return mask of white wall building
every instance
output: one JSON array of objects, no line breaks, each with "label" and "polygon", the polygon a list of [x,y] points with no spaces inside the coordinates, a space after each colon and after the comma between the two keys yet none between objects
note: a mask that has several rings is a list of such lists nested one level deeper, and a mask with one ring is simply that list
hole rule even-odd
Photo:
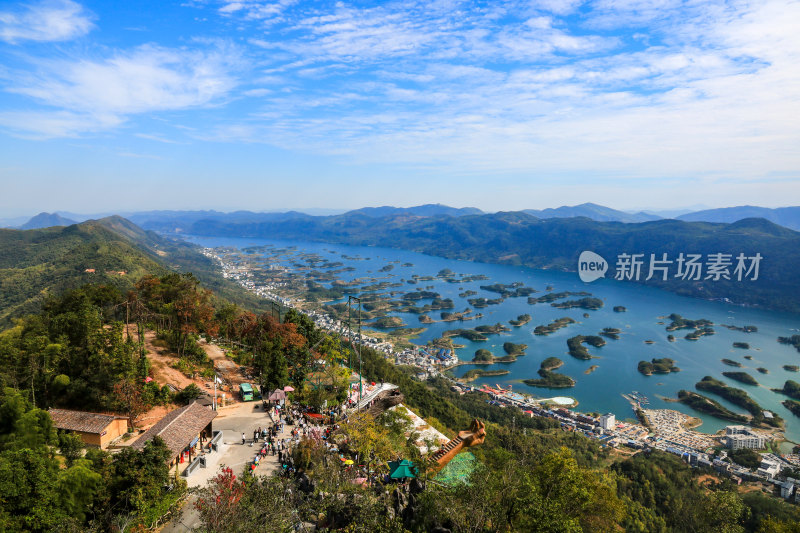
[{"label": "white wall building", "polygon": [[616,419],[614,413],[610,413],[600,416],[599,420],[600,426],[604,431],[608,431],[614,429],[616,425]]}]

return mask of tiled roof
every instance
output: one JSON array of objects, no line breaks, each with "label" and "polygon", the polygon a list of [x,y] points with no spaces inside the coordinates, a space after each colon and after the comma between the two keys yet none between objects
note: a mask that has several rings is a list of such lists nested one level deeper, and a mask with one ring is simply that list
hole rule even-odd
[{"label": "tiled roof", "polygon": [[101,434],[108,426],[112,422],[119,417],[111,415],[87,412],[56,409],[51,409],[48,411],[56,428],[60,429],[90,433]]},{"label": "tiled roof", "polygon": [[147,442],[157,435],[163,440],[172,453],[170,460],[182,452],[199,433],[217,416],[217,412],[196,402],[193,403],[172,411],[139,437],[131,446],[136,449],[142,450]]}]

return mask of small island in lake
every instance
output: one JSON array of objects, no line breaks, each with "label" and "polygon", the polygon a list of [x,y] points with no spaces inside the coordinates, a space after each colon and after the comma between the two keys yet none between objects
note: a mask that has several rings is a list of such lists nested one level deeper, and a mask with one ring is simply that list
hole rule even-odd
[{"label": "small island in lake", "polygon": [[382,329],[393,328],[400,328],[405,326],[405,324],[402,319],[402,318],[394,316],[387,316],[379,318],[371,325]]},{"label": "small island in lake", "polygon": [[575,380],[569,376],[551,371],[563,365],[563,361],[554,357],[549,357],[542,362],[538,373],[541,377],[540,379],[526,379],[522,382],[530,386],[546,388],[569,388],[575,386]]},{"label": "small island in lake", "polygon": [[730,387],[724,383],[710,376],[705,376],[701,381],[695,384],[696,389],[713,393],[746,410],[752,415],[752,425],[767,425],[773,427],[782,427],[783,423],[783,419],[776,413],[769,411],[771,418],[764,415],[765,411],[762,407],[749,396],[746,391],[738,388]]},{"label": "small island in lake", "polygon": [[537,326],[534,330],[534,334],[539,335],[547,335],[565,327],[570,324],[575,323],[574,319],[568,317],[564,317],[556,320],[547,325],[541,325]]},{"label": "small island in lake", "polygon": [[670,333],[667,337],[667,340],[670,342],[675,342],[676,340],[675,336],[671,334]]},{"label": "small island in lake", "polygon": [[614,340],[618,340],[621,333],[621,331],[617,328],[610,327],[606,327],[598,334],[610,338]]},{"label": "small island in lake", "polygon": [[589,368],[584,371],[584,374],[590,374],[600,367],[598,366],[600,365],[591,365]]},{"label": "small island in lake", "polygon": [[745,342],[733,342],[733,347],[735,348],[746,349],[750,349],[750,347],[749,343]]},{"label": "small island in lake", "polygon": [[745,372],[723,372],[722,375],[729,378],[742,383],[749,385],[758,385],[758,381],[749,374]]},{"label": "small island in lake", "polygon": [[472,362],[472,364],[484,364],[505,363],[516,362],[516,355],[525,355],[523,354],[516,354],[496,357],[488,350],[484,349],[480,349],[475,352]]},{"label": "small island in lake", "polygon": [[713,322],[705,318],[694,320],[684,318],[678,314],[674,313],[669,315],[669,318],[673,321],[665,328],[669,332],[681,329],[699,329],[714,325]]},{"label": "small island in lake", "polygon": [[637,370],[644,375],[648,376],[654,373],[661,374],[667,374],[673,372],[679,372],[681,369],[674,365],[674,360],[669,358],[655,358],[650,361],[641,361],[638,363]]},{"label": "small island in lake", "polygon": [[487,341],[488,337],[476,331],[469,329],[454,329],[452,330],[447,330],[441,333],[443,338],[454,337],[462,337],[468,340],[477,342],[478,341]]},{"label": "small island in lake", "polygon": [[751,360],[754,358],[750,355],[746,355],[743,357],[747,360]]},{"label": "small island in lake", "polygon": [[783,369],[790,372],[796,372],[800,371],[800,366],[796,365],[783,365]]},{"label": "small island in lake", "polygon": [[460,379],[466,382],[472,381],[478,378],[484,377],[488,377],[506,375],[511,371],[501,369],[495,370],[471,369],[464,374]]},{"label": "small island in lake", "polygon": [[753,325],[748,325],[741,327],[736,326],[732,325],[721,324],[721,326],[726,328],[730,330],[738,331],[748,333],[757,332],[758,328]]},{"label": "small island in lake", "polygon": [[794,416],[800,417],[800,401],[788,399],[782,402],[782,405],[788,409]]},{"label": "small island in lake", "polygon": [[764,374],[768,374],[769,372],[770,371],[766,368],[762,367],[758,367],[756,370],[761,373]]},{"label": "small island in lake", "polygon": [[580,308],[590,310],[597,310],[603,307],[603,301],[594,297],[585,297],[577,300],[570,300],[562,302],[557,302],[551,303],[552,307],[563,309]]},{"label": "small island in lake", "polygon": [[790,337],[778,337],[778,343],[785,344],[794,346],[799,353],[800,351],[800,335],[793,335]]},{"label": "small island in lake", "polygon": [[678,401],[693,408],[699,412],[703,413],[725,420],[741,423],[748,422],[748,417],[738,414],[728,409],[715,400],[700,394],[691,391],[681,390],[678,393]]},{"label": "small island in lake", "polygon": [[798,400],[800,400],[800,384],[792,380],[787,380],[784,385],[781,389],[770,389],[774,392],[777,392]]},{"label": "small island in lake", "polygon": [[731,366],[741,368],[742,364],[736,361],[730,359],[724,358],[720,360],[722,361],[721,362],[729,366]]},{"label": "small island in lake", "polygon": [[584,360],[588,360],[594,357],[589,353],[587,348],[582,344],[585,343],[597,347],[605,346],[606,342],[602,337],[590,335],[588,336],[578,335],[568,339],[567,342],[569,352],[573,357]]},{"label": "small island in lake", "polygon": [[563,366],[564,362],[560,359],[556,357],[549,357],[541,361],[540,368],[547,370],[554,370]]},{"label": "small island in lake", "polygon": [[477,326],[474,330],[480,333],[485,334],[497,334],[510,331],[510,328],[498,322],[494,325],[483,325]]},{"label": "small island in lake", "polygon": [[626,307],[622,306],[614,306],[613,309],[614,312],[619,313],[625,312],[627,311]]},{"label": "small island in lake", "polygon": [[523,343],[517,344],[509,342],[504,342],[503,347],[504,351],[509,355],[518,356],[525,355],[525,351],[529,345]]},{"label": "small island in lake", "polygon": [[532,319],[531,315],[527,314],[521,314],[523,315],[518,315],[518,317],[509,321],[510,324],[515,327],[520,327],[530,322]]}]

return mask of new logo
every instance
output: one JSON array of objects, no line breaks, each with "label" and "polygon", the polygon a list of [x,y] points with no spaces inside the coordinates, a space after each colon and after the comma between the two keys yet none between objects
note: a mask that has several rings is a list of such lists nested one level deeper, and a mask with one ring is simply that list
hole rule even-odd
[{"label": "new logo", "polygon": [[578,267],[578,271],[581,281],[588,283],[600,278],[603,277],[608,269],[608,264],[602,256],[590,251],[584,251],[579,255]]}]

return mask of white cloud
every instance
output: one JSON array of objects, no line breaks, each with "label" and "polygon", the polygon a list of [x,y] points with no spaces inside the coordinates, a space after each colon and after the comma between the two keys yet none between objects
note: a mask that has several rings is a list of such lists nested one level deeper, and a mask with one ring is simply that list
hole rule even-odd
[{"label": "white cloud", "polygon": [[0,40],[14,44],[24,41],[64,41],[87,34],[93,27],[91,14],[84,10],[82,6],[70,0],[49,0],[33,4],[21,5],[15,10],[0,11]]},{"label": "white cloud", "polygon": [[[164,48],[147,44],[132,51],[118,52],[108,58],[99,60],[79,59],[41,62],[36,73],[17,74],[6,91],[27,96],[55,109],[62,110],[64,135],[72,135],[83,123],[87,131],[121,124],[128,115],[168,110],[176,110],[209,105],[226,96],[238,82],[232,73],[238,66],[238,54],[227,46],[206,51]],[[57,124],[35,119],[28,130],[54,136],[60,129]],[[18,123],[14,129],[24,128],[24,124]],[[97,121],[92,118],[107,117]]]}]

